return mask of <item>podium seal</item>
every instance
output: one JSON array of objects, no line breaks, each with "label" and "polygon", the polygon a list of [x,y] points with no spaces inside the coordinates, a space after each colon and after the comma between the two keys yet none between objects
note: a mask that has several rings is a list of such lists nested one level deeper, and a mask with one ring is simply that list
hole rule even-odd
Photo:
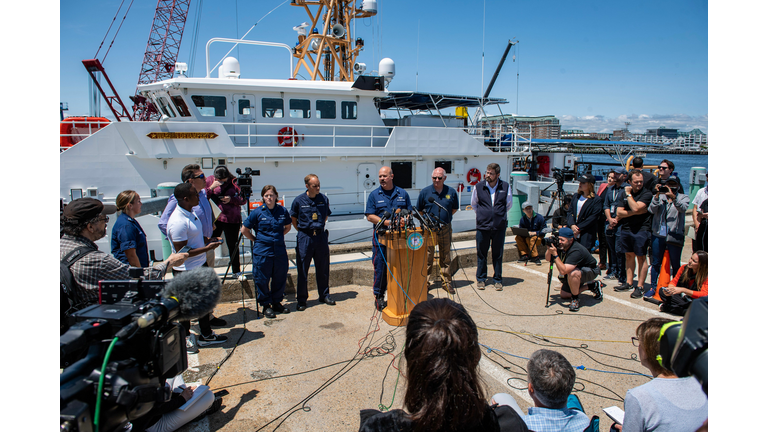
[{"label": "podium seal", "polygon": [[419,232],[414,232],[407,237],[406,243],[408,248],[415,251],[419,249],[423,246],[424,242],[423,236]]}]

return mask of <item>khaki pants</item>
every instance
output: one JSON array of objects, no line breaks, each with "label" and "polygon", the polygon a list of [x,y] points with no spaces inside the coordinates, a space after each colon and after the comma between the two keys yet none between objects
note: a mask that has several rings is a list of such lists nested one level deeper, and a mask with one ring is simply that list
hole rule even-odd
[{"label": "khaki pants", "polygon": [[532,258],[538,258],[538,253],[537,246],[542,243],[538,236],[524,238],[526,237],[516,236],[515,240],[521,256],[523,255],[527,255]]},{"label": "khaki pants", "polygon": [[[440,272],[442,276],[439,280],[445,285],[450,285],[451,280],[450,265],[452,229],[450,224],[431,234],[427,233],[426,235],[433,235],[435,239],[435,242],[439,248],[439,260]],[[435,247],[429,246],[427,250],[427,274],[429,278],[432,274],[434,261]]]}]

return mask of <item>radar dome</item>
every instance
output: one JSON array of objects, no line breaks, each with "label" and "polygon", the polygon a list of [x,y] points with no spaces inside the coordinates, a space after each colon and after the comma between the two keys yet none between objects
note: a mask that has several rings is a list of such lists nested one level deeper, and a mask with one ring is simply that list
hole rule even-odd
[{"label": "radar dome", "polygon": [[239,61],[235,58],[230,56],[225,58],[219,68],[219,78],[238,79],[240,76],[240,66]]},{"label": "radar dome", "polygon": [[395,63],[392,59],[388,58],[383,58],[379,63],[379,75],[385,78],[387,82],[391,81],[395,74]]}]

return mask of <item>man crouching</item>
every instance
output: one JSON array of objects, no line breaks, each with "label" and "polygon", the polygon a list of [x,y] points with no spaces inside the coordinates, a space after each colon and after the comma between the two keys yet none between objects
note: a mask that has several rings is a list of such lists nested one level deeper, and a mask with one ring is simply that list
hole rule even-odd
[{"label": "man crouching", "polygon": [[597,301],[601,301],[603,297],[601,285],[595,278],[600,275],[597,261],[584,246],[574,240],[574,233],[570,228],[564,227],[559,230],[559,248],[564,255],[561,260],[557,249],[553,244],[547,248],[545,258],[548,262],[554,256],[553,262],[560,274],[560,279],[563,283],[560,295],[562,299],[572,298],[569,310],[575,312],[579,310],[579,294],[584,291],[589,290],[593,292]]}]

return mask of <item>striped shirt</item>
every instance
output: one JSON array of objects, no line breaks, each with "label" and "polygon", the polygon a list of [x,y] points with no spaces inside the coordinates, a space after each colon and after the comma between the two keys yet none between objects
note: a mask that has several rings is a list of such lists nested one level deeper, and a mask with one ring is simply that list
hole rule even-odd
[{"label": "striped shirt", "polygon": [[[79,286],[78,295],[81,299],[86,299],[89,304],[98,303],[98,282],[102,280],[130,280],[129,271],[130,266],[121,262],[109,253],[99,251],[95,243],[85,237],[77,236],[63,235],[60,240],[60,260],[73,250],[85,246],[93,247],[94,251],[88,253],[72,265],[70,269],[76,282]],[[148,279],[160,279],[165,276],[167,265],[163,262],[144,269],[144,277]]]}]

